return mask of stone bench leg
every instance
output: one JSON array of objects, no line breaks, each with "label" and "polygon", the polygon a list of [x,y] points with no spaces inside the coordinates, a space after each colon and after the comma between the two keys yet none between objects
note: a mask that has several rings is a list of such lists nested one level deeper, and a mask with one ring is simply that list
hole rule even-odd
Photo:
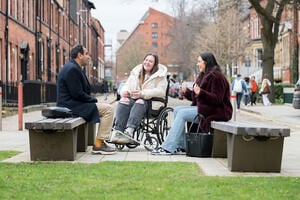
[{"label": "stone bench leg", "polygon": [[29,130],[30,157],[32,161],[57,161],[61,160],[74,161],[76,156],[77,142],[77,127],[73,130],[56,131],[38,130]]},{"label": "stone bench leg", "polygon": [[282,153],[284,137],[265,138],[261,137],[256,138],[252,138],[248,136],[245,137],[228,134],[227,136],[228,166],[229,170],[234,171],[257,172],[280,172],[281,168]]},{"label": "stone bench leg", "polygon": [[227,158],[227,134],[225,132],[218,130],[215,129],[213,132],[214,133],[213,146],[212,153],[212,157]]},{"label": "stone bench leg", "polygon": [[94,145],[95,135],[96,128],[96,124],[90,124],[89,122],[88,127],[88,144],[89,146],[93,146]]},{"label": "stone bench leg", "polygon": [[85,152],[87,148],[88,142],[88,126],[85,122],[85,124],[83,124],[78,127],[77,144],[77,152]]}]

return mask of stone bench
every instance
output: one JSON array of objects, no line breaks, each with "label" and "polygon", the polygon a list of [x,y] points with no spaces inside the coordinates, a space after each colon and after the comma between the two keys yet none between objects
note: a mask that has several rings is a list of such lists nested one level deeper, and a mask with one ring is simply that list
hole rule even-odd
[{"label": "stone bench", "polygon": [[25,128],[29,130],[30,156],[32,161],[52,161],[64,160],[71,161],[75,160],[76,156],[76,152],[85,152],[88,145],[92,145],[94,141],[95,133],[95,126],[92,124],[87,124],[83,118],[79,117],[74,118],[45,118],[30,122],[25,122]]},{"label": "stone bench", "polygon": [[284,137],[290,136],[290,129],[286,127],[277,126],[255,123],[232,121],[222,122],[212,121],[211,126],[214,130],[214,140],[212,156],[215,157],[228,157],[228,167],[230,171],[260,172],[280,172],[281,168],[282,153],[284,140]]}]

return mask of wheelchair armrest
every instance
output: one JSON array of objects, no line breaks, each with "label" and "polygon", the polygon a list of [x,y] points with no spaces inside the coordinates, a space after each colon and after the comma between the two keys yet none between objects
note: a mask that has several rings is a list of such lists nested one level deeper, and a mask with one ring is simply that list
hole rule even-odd
[{"label": "wheelchair armrest", "polygon": [[164,98],[158,97],[153,97],[149,100],[154,101],[158,101],[164,103],[165,103],[166,100]]},{"label": "wheelchair armrest", "polygon": [[[154,115],[157,115],[157,111],[159,113],[163,108],[167,106],[167,103],[166,99],[159,97],[151,97],[153,98],[149,99],[149,113],[154,113]],[[159,109],[153,109],[152,107],[152,103],[155,102],[159,102],[163,104]]]}]

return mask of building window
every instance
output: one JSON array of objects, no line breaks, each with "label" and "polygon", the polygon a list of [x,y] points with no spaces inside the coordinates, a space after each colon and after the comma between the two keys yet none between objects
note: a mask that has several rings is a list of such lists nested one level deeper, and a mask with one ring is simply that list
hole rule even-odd
[{"label": "building window", "polygon": [[158,37],[158,36],[157,32],[152,32],[152,37],[153,39]]},{"label": "building window", "polygon": [[252,22],[252,28],[251,35],[251,39],[258,39],[260,37],[259,34],[259,21],[257,17],[253,19]]},{"label": "building window", "polygon": [[256,58],[256,66],[260,68],[262,67],[262,60],[263,54],[263,50],[259,48],[260,49],[256,49],[256,52],[255,52],[257,60]]},{"label": "building window", "polygon": [[154,48],[158,48],[158,46],[157,42],[152,42],[152,47]]},{"label": "building window", "polygon": [[152,27],[153,29],[157,29],[158,28],[158,24],[156,23],[152,23]]}]

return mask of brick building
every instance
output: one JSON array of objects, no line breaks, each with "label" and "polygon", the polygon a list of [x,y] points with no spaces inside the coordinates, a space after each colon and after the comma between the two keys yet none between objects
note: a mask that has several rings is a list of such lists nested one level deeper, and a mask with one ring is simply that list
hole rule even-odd
[{"label": "brick building", "polygon": [[71,47],[77,44],[82,44],[87,47],[92,57],[90,65],[85,69],[91,82],[100,81],[104,65],[104,30],[100,22],[92,17],[90,11],[95,8],[94,4],[86,0],[70,1],[72,0],[2,0],[0,4],[0,80],[4,83],[16,82],[30,80],[55,83],[57,74],[63,64],[69,60],[69,54]]},{"label": "brick building", "polygon": [[168,15],[152,8],[150,8],[144,15],[139,22],[135,29],[130,33],[128,37],[121,45],[117,52],[116,58],[117,76],[120,80],[127,73],[136,65],[142,62],[143,58],[147,52],[151,52],[156,53],[159,58],[159,62],[167,66],[174,66],[175,64],[171,62],[171,56],[169,46],[171,42],[171,38],[169,32],[174,24],[176,19]]},{"label": "brick building", "polygon": [[[274,77],[274,81],[281,82],[291,84],[295,83],[300,75],[299,63],[300,59],[299,53],[295,54],[295,50],[299,51],[299,29],[300,25],[299,20],[299,10],[292,4],[287,4],[284,8],[280,21],[279,32],[278,37],[278,41],[275,48],[274,57],[275,62],[273,67]],[[249,33],[248,38],[249,40],[244,57],[245,62],[240,64],[241,66],[249,64],[246,67],[246,71],[250,72],[257,77],[259,81],[261,81],[262,73],[263,51],[263,46],[261,38],[262,36],[261,29],[262,25],[259,16],[253,7],[250,7],[249,17],[245,25],[246,29]],[[267,0],[261,1],[262,7],[266,6]]]}]

